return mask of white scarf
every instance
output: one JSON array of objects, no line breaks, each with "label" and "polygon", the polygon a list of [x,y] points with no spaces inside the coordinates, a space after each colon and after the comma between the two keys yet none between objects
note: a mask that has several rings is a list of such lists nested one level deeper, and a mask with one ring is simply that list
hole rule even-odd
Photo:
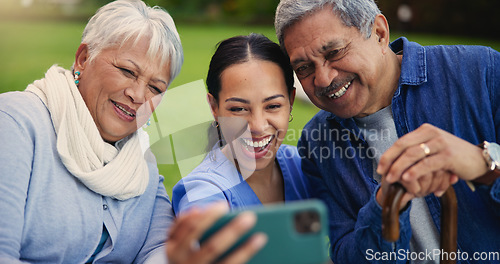
[{"label": "white scarf", "polygon": [[126,138],[126,142],[120,150],[103,140],[85,103],[75,83],[71,72],[55,65],[47,71],[44,79],[38,80],[28,86],[26,90],[35,94],[43,101],[50,113],[57,137],[57,149],[62,162],[70,172],[91,190],[104,196],[108,196],[120,200],[124,200],[138,196],[144,193],[149,181],[148,168],[142,152],[137,131]]}]

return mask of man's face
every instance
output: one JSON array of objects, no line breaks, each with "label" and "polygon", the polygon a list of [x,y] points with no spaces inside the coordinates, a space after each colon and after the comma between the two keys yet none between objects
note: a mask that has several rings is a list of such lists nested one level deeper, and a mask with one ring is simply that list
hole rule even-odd
[{"label": "man's face", "polygon": [[[387,105],[387,99],[393,96],[386,92],[389,88],[392,92],[393,87],[384,88],[384,86],[394,85],[387,79],[389,69],[384,69],[387,59],[384,55],[388,49],[387,44],[380,44],[377,30],[381,23],[374,23],[371,37],[366,39],[357,28],[345,26],[342,22],[333,12],[329,5],[297,22],[285,31],[284,44],[293,68],[310,100],[318,107],[343,118],[366,116],[379,110]],[[375,19],[380,19],[385,20],[382,16]]]}]

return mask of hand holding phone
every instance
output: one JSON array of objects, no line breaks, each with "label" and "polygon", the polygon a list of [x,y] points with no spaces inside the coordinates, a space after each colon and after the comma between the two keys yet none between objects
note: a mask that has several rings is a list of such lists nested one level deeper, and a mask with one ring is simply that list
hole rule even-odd
[{"label": "hand holding phone", "polygon": [[[300,201],[254,207],[250,209],[257,215],[257,221],[254,227],[249,231],[224,254],[219,258],[222,259],[231,253],[246,241],[251,235],[261,232],[266,234],[268,238],[267,244],[258,252],[252,257],[248,263],[260,263],[317,264],[328,262],[327,227],[327,217],[325,204],[318,200],[306,200]],[[220,219],[201,237],[200,242],[201,246],[211,236],[237,216],[242,211],[234,211],[224,216]]]},{"label": "hand holding phone", "polygon": [[[166,253],[169,264],[205,264],[212,263],[216,260],[233,245],[241,236],[246,234],[254,225],[256,221],[256,215],[252,212],[247,212],[235,218],[211,236],[210,240],[205,243],[201,247],[198,242],[203,233],[215,223],[219,219],[227,213],[228,209],[227,204],[223,203],[217,203],[205,209],[196,208],[178,216],[174,223],[170,229],[169,236],[166,247]],[[224,258],[220,263],[245,263],[267,242],[267,236],[260,234],[255,234],[243,244]]]}]

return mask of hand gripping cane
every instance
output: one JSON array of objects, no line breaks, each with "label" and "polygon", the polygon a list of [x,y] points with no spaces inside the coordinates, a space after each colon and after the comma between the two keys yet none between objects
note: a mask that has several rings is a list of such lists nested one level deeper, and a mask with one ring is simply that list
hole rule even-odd
[{"label": "hand gripping cane", "polygon": [[[441,263],[448,264],[452,264],[456,263],[456,258],[450,258],[450,254],[457,251],[457,203],[455,191],[451,185],[446,191],[441,198],[441,237],[440,235],[442,252],[446,252],[447,258],[443,259],[444,254],[441,255]],[[405,191],[404,187],[398,183],[394,183],[389,186],[389,188],[386,199],[384,202],[382,210],[382,234],[385,240],[392,242],[399,240],[399,211],[401,200]]]}]

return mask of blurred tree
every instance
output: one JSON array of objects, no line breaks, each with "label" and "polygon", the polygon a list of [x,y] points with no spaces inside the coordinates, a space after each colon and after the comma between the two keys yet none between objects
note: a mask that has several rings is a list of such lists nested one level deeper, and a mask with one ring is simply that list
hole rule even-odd
[{"label": "blurred tree", "polygon": [[[500,0],[375,0],[384,14],[388,18],[391,28],[400,31],[410,31],[471,36],[481,36],[500,40],[500,19],[497,19],[497,14],[500,10]],[[160,6],[164,8],[173,16],[176,21],[206,23],[206,22],[273,25],[274,13],[279,0],[144,0],[147,4]],[[96,9],[113,0],[2,0],[2,8],[0,8],[0,19],[16,18],[47,19],[71,19],[86,20],[94,13]],[[65,8],[65,2],[79,2],[78,7]],[[402,14],[407,16],[408,20],[402,19]]]},{"label": "blurred tree", "polygon": [[280,0],[267,0],[263,1],[247,0],[212,0],[208,1],[204,0],[143,0],[150,5],[158,5],[163,7],[169,11],[175,19],[194,22],[205,21],[247,23],[272,23],[274,18],[274,12]]},{"label": "blurred tree", "polygon": [[[454,34],[472,36],[483,36],[493,38],[500,38],[500,20],[496,17],[500,9],[500,0],[477,0],[473,1],[467,0],[375,0],[384,14],[388,18],[391,28],[401,31],[413,31],[435,33]],[[144,0],[149,3],[163,6],[173,15],[174,19],[182,21],[203,22],[211,21],[250,24],[258,23],[265,24],[272,24],[274,19],[274,12],[280,0],[148,0]],[[408,20],[402,20],[401,15],[411,15]]]},{"label": "blurred tree", "polygon": [[0,9],[0,19],[11,19],[34,20],[42,19],[61,20],[86,20],[101,6],[113,0],[2,0],[2,6]]},{"label": "blurred tree", "polygon": [[[480,36],[497,39],[500,38],[500,20],[496,17],[500,9],[500,1],[496,0],[474,0],[476,1],[463,0],[377,0],[377,2],[384,15],[387,17],[391,27],[397,30],[408,30],[422,32],[471,36]],[[406,5],[411,9],[412,16],[411,20],[407,22],[403,22],[397,18],[398,8],[402,5]]]},{"label": "blurred tree", "polygon": [[272,23],[274,18],[275,9],[279,2],[279,0],[256,1],[252,0],[224,0],[224,10],[227,15],[231,18],[240,20],[245,23]]}]

